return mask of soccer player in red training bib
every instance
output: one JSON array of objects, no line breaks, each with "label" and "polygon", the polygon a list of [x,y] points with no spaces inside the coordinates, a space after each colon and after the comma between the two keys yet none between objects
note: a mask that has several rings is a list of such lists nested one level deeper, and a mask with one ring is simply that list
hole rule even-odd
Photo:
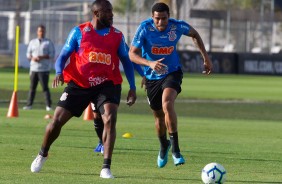
[{"label": "soccer player in red training bib", "polygon": [[[152,18],[143,21],[138,28],[132,42],[129,55],[131,60],[136,63],[144,66],[144,73],[146,77],[145,86],[147,91],[148,101],[153,113],[155,120],[155,125],[160,143],[160,150],[157,159],[157,164],[160,169],[167,164],[168,158],[168,152],[171,146],[172,148],[172,156],[175,166],[180,165],[185,163],[185,159],[180,152],[178,137],[177,118],[174,106],[175,100],[181,91],[181,86],[183,75],[181,68],[181,64],[176,49],[177,43],[182,35],[185,35],[191,37],[199,49],[204,61],[204,69],[203,73],[210,74],[211,70],[211,62],[205,49],[201,38],[196,30],[186,22],[169,18],[169,7],[164,3],[155,3],[152,8]],[[170,140],[167,140],[167,130],[169,134]],[[142,57],[138,54],[142,52]]]},{"label": "soccer player in red training bib", "polygon": [[[128,54],[122,33],[112,26],[113,21],[112,4],[107,0],[97,0],[92,3],[91,9],[93,16],[91,22],[84,23],[76,27],[71,31],[67,40],[56,62],[56,77],[53,82],[53,87],[57,87],[61,83],[62,86],[65,81],[68,84],[63,93],[57,105],[52,122],[47,125],[46,130],[40,152],[32,163],[31,168],[31,172],[39,172],[47,158],[51,144],[56,140],[60,133],[62,126],[74,116],[79,118],[90,102],[94,104],[101,114],[104,124],[103,138],[104,152],[104,160],[100,176],[102,178],[114,178],[110,169],[112,155],[116,137],[116,127],[117,111],[120,98],[115,91],[120,89],[116,89],[116,84],[121,84],[122,78],[120,72],[117,72],[116,68],[119,67],[119,59],[123,63],[124,69],[128,80],[130,84],[130,89],[127,99],[131,99],[133,105],[136,99],[136,91],[133,66],[129,59]],[[70,62],[67,61],[70,56]]]}]

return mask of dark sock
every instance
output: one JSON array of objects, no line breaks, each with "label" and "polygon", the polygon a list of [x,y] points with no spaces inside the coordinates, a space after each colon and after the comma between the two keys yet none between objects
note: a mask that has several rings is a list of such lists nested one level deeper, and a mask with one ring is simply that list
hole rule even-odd
[{"label": "dark sock", "polygon": [[111,159],[104,159],[103,168],[102,166],[103,169],[106,168],[110,169],[111,163]]},{"label": "dark sock", "polygon": [[104,126],[102,118],[96,118],[98,119],[94,119],[94,127],[97,135],[99,139],[99,142],[102,143],[102,138]]},{"label": "dark sock", "polygon": [[44,156],[42,157],[47,157],[48,155],[49,148],[41,147],[41,149],[39,153],[39,155]]},{"label": "dark sock", "polygon": [[164,135],[159,137],[160,145],[160,157],[163,159],[165,156],[168,145],[168,142],[166,134]]},{"label": "dark sock", "polygon": [[172,152],[176,158],[179,158],[180,156],[180,150],[178,140],[178,133],[176,132],[174,133],[169,133],[170,139],[170,141],[172,145]]}]

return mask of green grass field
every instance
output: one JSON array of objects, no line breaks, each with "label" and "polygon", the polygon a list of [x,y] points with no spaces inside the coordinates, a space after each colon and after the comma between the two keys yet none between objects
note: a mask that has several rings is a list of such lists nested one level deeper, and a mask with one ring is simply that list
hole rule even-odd
[{"label": "green grass field", "polygon": [[[93,152],[98,140],[94,131],[92,121],[83,121],[82,117],[72,119],[63,129],[60,136],[51,148],[48,159],[41,172],[35,174],[30,172],[30,165],[39,150],[42,140],[45,127],[49,121],[43,118],[46,114],[44,100],[39,86],[34,109],[30,111],[22,111],[26,99],[29,82],[27,70],[20,70],[18,90],[19,118],[7,118],[6,116],[13,89],[13,69],[0,69],[1,80],[0,89],[0,183],[95,183],[150,184],[177,183],[201,184],[201,169],[210,162],[217,162],[223,165],[227,171],[227,183],[234,184],[271,184],[282,183],[282,95],[281,77],[241,75],[216,75],[206,76],[194,74],[185,74],[182,87],[183,91],[179,96],[175,107],[178,115],[180,144],[181,151],[187,161],[185,165],[177,167],[173,165],[170,152],[168,165],[162,169],[157,168],[156,162],[159,146],[154,127],[153,118],[147,104],[144,91],[139,89],[140,77],[136,77],[138,100],[134,107],[127,107],[123,101],[119,110],[117,128],[117,138],[112,163],[112,171],[116,178],[115,180],[104,180],[99,178],[103,157]],[[51,89],[53,102],[56,103],[63,89],[64,88]],[[122,134],[129,132],[135,136],[131,139],[123,139]],[[126,80],[123,87],[123,100],[128,89]],[[53,80],[53,73],[49,79]]]}]

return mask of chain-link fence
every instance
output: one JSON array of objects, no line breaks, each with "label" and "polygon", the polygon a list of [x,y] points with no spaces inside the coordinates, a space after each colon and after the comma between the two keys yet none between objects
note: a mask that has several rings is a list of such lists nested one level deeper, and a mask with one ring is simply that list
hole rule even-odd
[{"label": "chain-link fence", "polygon": [[[282,42],[281,38],[281,18],[278,4],[273,0],[241,0],[246,4],[250,3],[254,7],[242,7],[236,5],[234,0],[163,0],[171,4],[171,17],[177,17],[186,21],[192,25],[200,34],[206,46],[207,50],[212,51],[241,52],[259,52],[270,53],[275,48],[279,53]],[[20,44],[28,44],[29,40],[36,37],[36,26],[43,23],[46,27],[46,37],[50,38],[56,45],[63,45],[71,29],[75,26],[91,19],[90,10],[91,0],[0,0],[0,51],[3,53],[13,53],[14,35],[15,25],[20,25]],[[141,21],[151,16],[151,6],[156,0],[110,0],[114,7],[114,26],[123,32],[127,42],[130,43],[137,27]],[[180,42],[178,49],[183,50],[195,50],[193,43],[188,37],[183,37]],[[125,11],[116,11],[117,4]]]}]

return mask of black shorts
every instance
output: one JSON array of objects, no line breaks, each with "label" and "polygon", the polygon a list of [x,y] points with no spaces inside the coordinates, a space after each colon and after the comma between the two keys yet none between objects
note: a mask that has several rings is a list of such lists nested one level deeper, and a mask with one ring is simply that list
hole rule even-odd
[{"label": "black shorts", "polygon": [[[117,104],[119,105],[120,103],[121,95],[121,91],[122,89],[121,84],[117,84],[116,86],[115,84],[115,88],[113,92],[115,96],[115,98],[116,98],[118,102]],[[96,107],[98,107],[97,104],[91,103],[91,105],[93,112],[95,112],[99,113],[101,111]]]},{"label": "black shorts", "polygon": [[165,78],[158,80],[150,80],[146,79],[147,94],[148,102],[151,108],[151,109],[156,111],[162,109],[162,98],[163,90],[166,88],[172,88],[176,90],[178,94],[181,92],[181,86],[183,77],[183,73],[181,69],[167,75]]},{"label": "black shorts", "polygon": [[68,86],[65,88],[63,93],[57,105],[64,108],[68,110],[72,113],[73,116],[79,117],[91,102],[97,105],[97,107],[103,115],[104,111],[103,105],[106,103],[110,103],[119,104],[120,97],[119,100],[113,92],[114,90],[115,92],[115,86],[110,80],[99,85],[89,88],[82,88],[78,86],[72,82],[68,83]]}]

